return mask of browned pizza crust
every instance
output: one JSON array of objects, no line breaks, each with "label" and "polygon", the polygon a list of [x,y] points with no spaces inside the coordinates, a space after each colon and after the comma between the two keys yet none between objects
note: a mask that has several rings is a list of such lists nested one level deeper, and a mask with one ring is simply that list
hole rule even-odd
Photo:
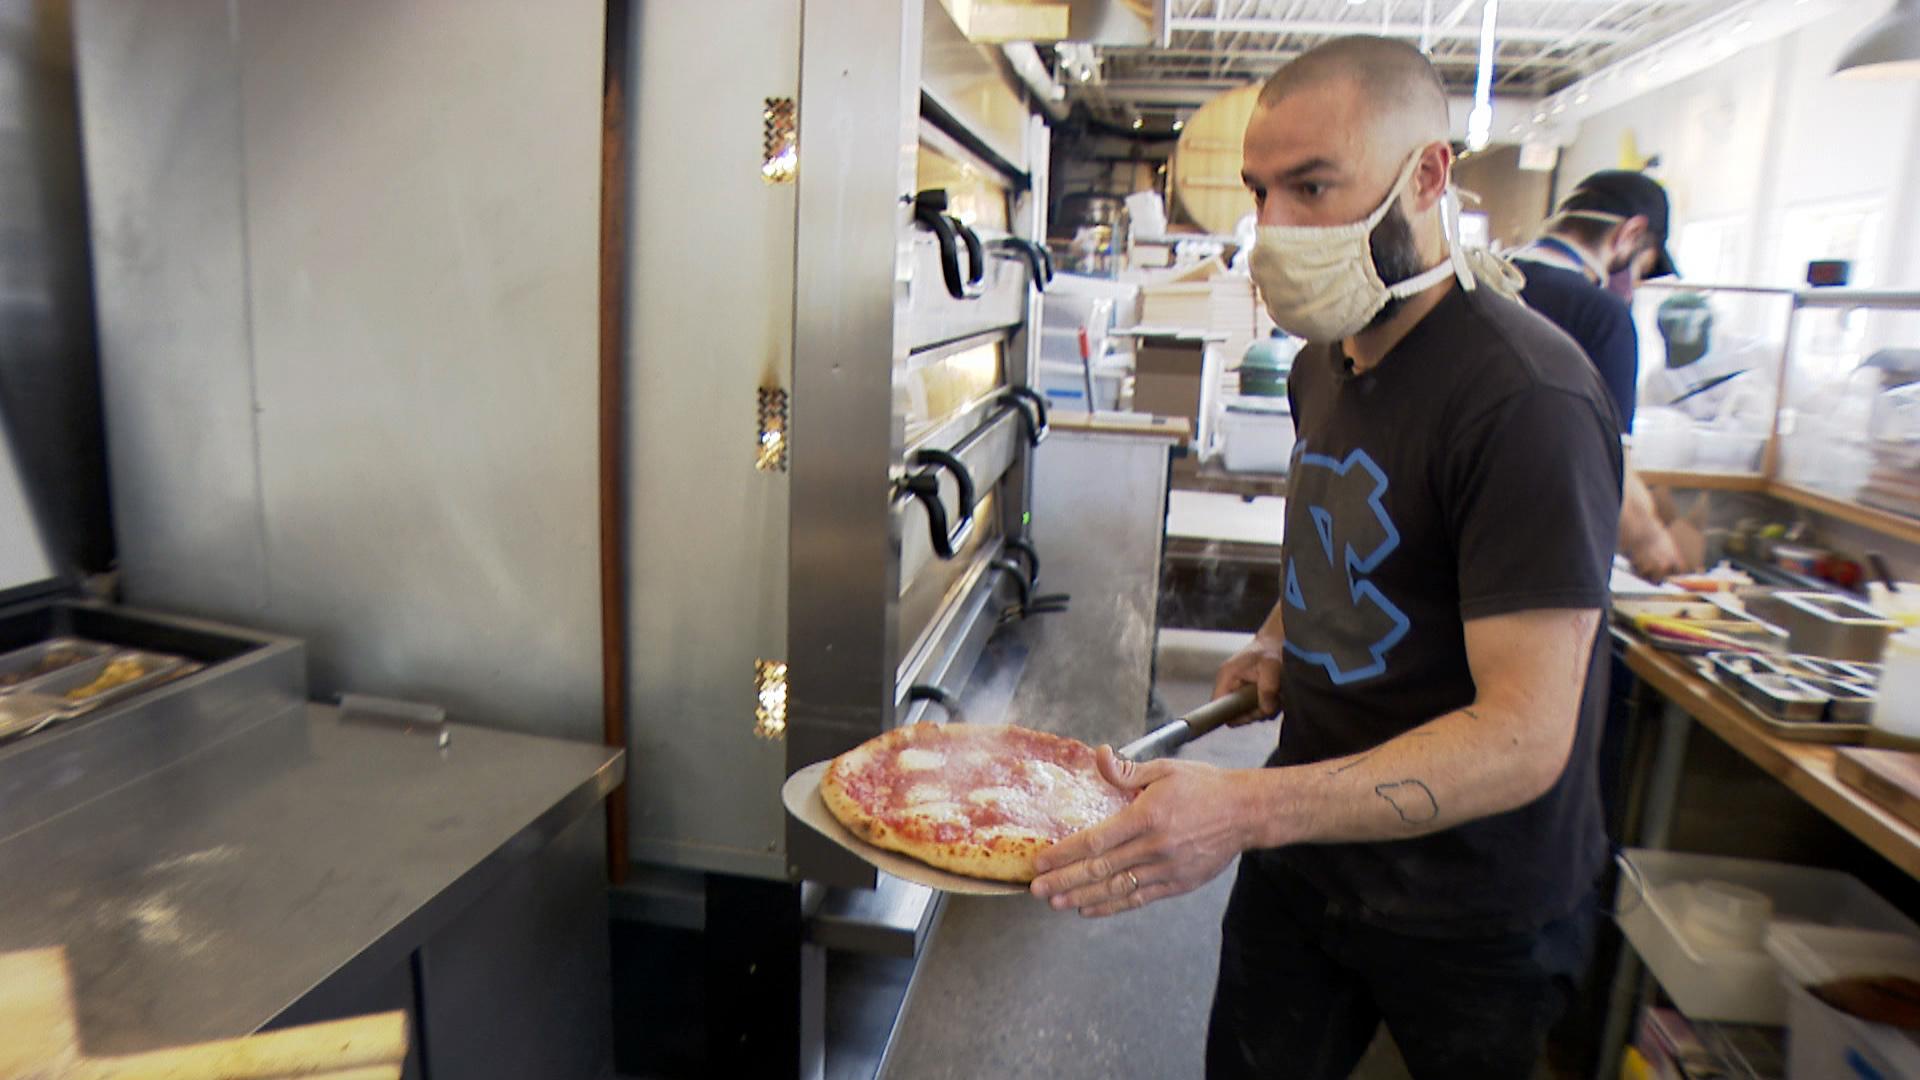
[{"label": "browned pizza crust", "polygon": [[[871,765],[896,759],[899,752],[911,748],[936,731],[945,739],[976,739],[989,743],[1009,729],[996,725],[943,725],[921,724],[889,731],[836,758],[820,779],[820,795],[830,813],[857,837],[882,849],[898,852],[943,870],[975,878],[1026,884],[1036,876],[1033,862],[1038,853],[1051,845],[1052,839],[1022,836],[968,837],[954,841],[939,841],[920,830],[902,829],[868,810],[848,788],[848,779]],[[1036,732],[1024,732],[1022,736],[1068,745],[1090,754],[1084,743]]]}]

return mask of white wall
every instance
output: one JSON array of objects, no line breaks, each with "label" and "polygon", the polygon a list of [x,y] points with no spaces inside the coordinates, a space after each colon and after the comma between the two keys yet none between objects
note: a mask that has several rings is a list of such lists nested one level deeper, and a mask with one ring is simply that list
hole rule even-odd
[{"label": "white wall", "polygon": [[1745,283],[1802,284],[1805,258],[1822,246],[1805,238],[1814,216],[1855,206],[1868,213],[1869,237],[1856,269],[1856,283],[1885,287],[1920,287],[1920,81],[1841,80],[1830,75],[1845,44],[1886,8],[1883,3],[1859,3],[1790,35],[1734,53],[1715,66],[1587,119],[1562,157],[1559,176],[1562,193],[1593,170],[1621,167],[1623,141],[1631,136],[1641,155],[1659,154],[1658,175],[1673,196],[1677,245],[1689,224],[1722,222],[1716,240],[1726,245],[1728,270],[1715,277],[1737,276]]}]

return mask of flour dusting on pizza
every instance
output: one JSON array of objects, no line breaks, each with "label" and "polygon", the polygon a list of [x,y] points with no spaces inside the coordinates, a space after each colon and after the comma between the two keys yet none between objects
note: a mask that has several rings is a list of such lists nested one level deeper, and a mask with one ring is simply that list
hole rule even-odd
[{"label": "flour dusting on pizza", "polygon": [[831,814],[855,834],[876,846],[906,854],[943,870],[991,880],[1027,882],[1034,878],[1033,857],[1053,842],[1108,818],[1132,798],[1099,775],[1093,749],[1078,741],[1014,726],[922,723],[884,733],[835,759],[820,780],[820,794]]}]

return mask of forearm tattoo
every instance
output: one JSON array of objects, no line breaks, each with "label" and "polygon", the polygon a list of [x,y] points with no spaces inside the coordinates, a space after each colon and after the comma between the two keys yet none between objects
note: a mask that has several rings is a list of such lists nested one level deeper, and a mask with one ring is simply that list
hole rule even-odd
[{"label": "forearm tattoo", "polygon": [[1419,779],[1407,779],[1399,782],[1377,785],[1374,789],[1377,795],[1389,803],[1404,823],[1410,826],[1425,824],[1435,819],[1439,813],[1437,801],[1429,787]]}]

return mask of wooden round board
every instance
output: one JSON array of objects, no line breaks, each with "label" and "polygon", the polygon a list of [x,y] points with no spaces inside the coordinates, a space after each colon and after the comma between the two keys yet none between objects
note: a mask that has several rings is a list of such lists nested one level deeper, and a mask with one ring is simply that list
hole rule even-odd
[{"label": "wooden round board", "polygon": [[951,893],[985,896],[1021,895],[1029,891],[1024,885],[973,878],[937,869],[910,857],[874,846],[855,836],[832,815],[819,794],[820,781],[830,764],[830,760],[809,765],[789,777],[782,789],[783,804],[796,818],[878,869],[903,880]]}]

